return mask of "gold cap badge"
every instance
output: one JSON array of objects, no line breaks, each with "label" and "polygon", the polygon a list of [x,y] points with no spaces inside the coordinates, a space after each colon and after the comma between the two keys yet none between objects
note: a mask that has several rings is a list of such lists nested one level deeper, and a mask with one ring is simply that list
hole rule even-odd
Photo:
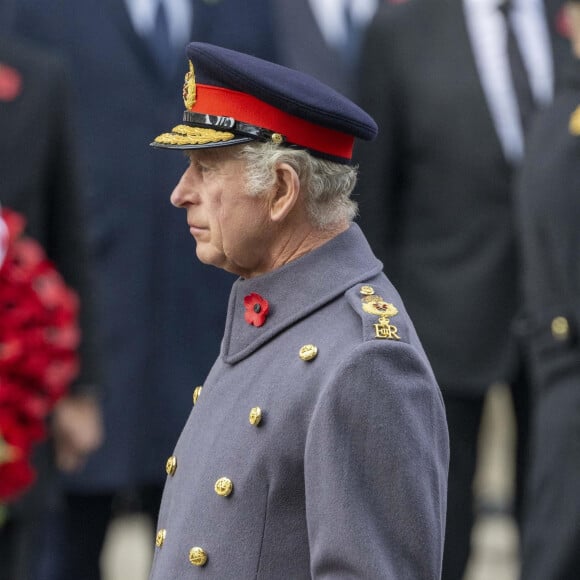
[{"label": "gold cap badge", "polygon": [[183,98],[184,104],[187,110],[191,110],[196,102],[196,86],[194,69],[192,61],[190,59],[189,64],[189,70],[185,76],[183,90]]}]

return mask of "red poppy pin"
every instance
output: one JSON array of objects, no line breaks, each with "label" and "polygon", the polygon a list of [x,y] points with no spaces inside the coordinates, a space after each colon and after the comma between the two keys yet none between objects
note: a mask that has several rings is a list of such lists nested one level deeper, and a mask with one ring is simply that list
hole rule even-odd
[{"label": "red poppy pin", "polygon": [[570,26],[566,12],[565,6],[562,6],[558,12],[556,16],[555,22],[555,26],[557,33],[561,36],[565,38],[570,38]]},{"label": "red poppy pin", "polygon": [[15,69],[9,66],[0,63],[0,101],[10,102],[18,97],[22,89],[22,78],[20,73]]},{"label": "red poppy pin", "polygon": [[244,298],[245,314],[245,321],[249,324],[258,327],[262,326],[265,322],[269,312],[269,302],[257,293],[251,293]]}]

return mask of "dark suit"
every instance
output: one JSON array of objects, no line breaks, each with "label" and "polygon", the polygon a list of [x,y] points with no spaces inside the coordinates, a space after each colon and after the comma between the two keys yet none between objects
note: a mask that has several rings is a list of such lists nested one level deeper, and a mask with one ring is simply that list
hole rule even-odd
[{"label": "dark suit", "polygon": [[563,23],[563,10],[567,0],[545,0],[546,12],[546,17],[548,21],[551,34],[552,50],[554,55],[555,77],[555,83],[557,88],[568,83],[570,76],[577,67],[572,51],[570,49],[570,43],[562,27]]},{"label": "dark suit", "polygon": [[516,196],[520,227],[524,268],[525,310],[525,339],[530,350],[535,390],[535,408],[532,432],[531,476],[523,526],[522,555],[522,580],[572,580],[580,577],[580,356],[580,196],[580,62],[575,61],[576,70],[549,110],[539,117],[530,136],[528,151],[521,173]]},{"label": "dark suit", "polygon": [[[380,129],[378,142],[359,149],[361,224],[374,249],[407,304],[445,396],[450,431],[451,453],[448,524],[443,578],[460,579],[469,553],[469,540],[472,523],[471,485],[475,468],[478,430],[485,393],[494,381],[520,382],[522,368],[510,329],[519,303],[511,191],[513,170],[506,159],[491,117],[475,61],[461,0],[428,1],[410,0],[399,5],[384,5],[371,25],[362,59],[360,104],[376,119]],[[525,388],[518,388],[517,406],[525,397]]]},{"label": "dark suit", "polygon": [[[19,40],[0,36],[0,65],[5,72],[8,67],[20,82],[20,88],[11,97],[6,94],[0,100],[0,203],[22,214],[27,220],[26,233],[39,242],[70,286],[74,287],[81,299],[81,324],[83,335],[81,353],[81,372],[73,388],[76,392],[99,385],[93,340],[94,331],[90,323],[89,288],[80,192],[72,138],[69,124],[70,98],[64,65],[57,57]],[[28,579],[30,570],[28,565],[35,562],[25,554],[38,545],[39,540],[35,535],[40,517],[54,500],[53,475],[47,446],[37,449],[36,466],[39,471],[38,483],[11,510],[12,517],[4,528],[0,526],[0,577]]]},{"label": "dark suit", "polygon": [[[185,165],[184,158],[151,149],[148,143],[165,129],[166,118],[180,118],[184,107],[179,87],[187,69],[184,50],[177,53],[175,71],[160,70],[146,42],[135,32],[123,0],[57,0],[53,2],[30,0],[18,4],[17,27],[21,31],[64,52],[70,61],[74,84],[77,135],[80,142],[86,191],[92,258],[97,274],[96,294],[105,366],[103,407],[106,433],[105,445],[90,459],[84,471],[66,481],[68,489],[84,496],[114,492],[125,487],[151,485],[160,491],[164,478],[159,466],[173,445],[185,421],[193,388],[203,381],[219,349],[225,317],[225,308],[232,278],[195,260],[193,242],[178,213],[169,203],[169,196]],[[194,27],[190,36],[272,58],[271,25],[262,0],[240,4],[230,0],[214,5],[199,1],[194,3]]]},{"label": "dark suit", "polygon": [[319,26],[308,0],[271,0],[272,3],[281,64],[307,73],[327,84],[347,96],[352,97],[355,93],[355,67],[346,61],[340,50],[327,42]]},{"label": "dark suit", "polygon": [[[22,86],[20,94],[12,101],[0,101],[0,126],[2,130],[0,141],[0,202],[5,206],[23,214],[27,221],[26,233],[38,241],[69,284],[84,295],[87,291],[86,250],[84,240],[77,167],[75,161],[70,123],[70,94],[64,66],[58,58],[23,41],[3,36],[0,39],[0,64],[13,68],[21,78]],[[95,383],[93,351],[83,351],[83,367],[77,383]],[[85,343],[88,347],[90,333],[86,332]]]}]

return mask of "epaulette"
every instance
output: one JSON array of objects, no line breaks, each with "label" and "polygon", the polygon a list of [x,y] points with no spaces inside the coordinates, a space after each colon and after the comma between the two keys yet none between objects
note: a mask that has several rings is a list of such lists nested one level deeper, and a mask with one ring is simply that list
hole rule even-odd
[{"label": "epaulette", "polygon": [[393,288],[380,288],[366,284],[360,284],[348,290],[345,295],[349,303],[362,320],[363,341],[377,340],[409,342],[409,326],[406,312],[399,313],[400,298]]}]

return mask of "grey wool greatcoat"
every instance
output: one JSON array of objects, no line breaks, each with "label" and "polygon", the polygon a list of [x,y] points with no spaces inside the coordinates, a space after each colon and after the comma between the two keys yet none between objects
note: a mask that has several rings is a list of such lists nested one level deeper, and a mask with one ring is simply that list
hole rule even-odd
[{"label": "grey wool greatcoat", "polygon": [[[447,493],[448,436],[441,395],[427,358],[398,294],[386,277],[357,225],[322,246],[275,271],[256,278],[236,280],[232,290],[221,352],[198,396],[182,434],[166,465],[168,476],[161,508],[151,580],[182,580],[187,578],[296,580],[308,578],[346,578],[406,580],[435,580],[440,577]],[[254,292],[269,301],[270,311],[263,327],[250,326],[245,320],[244,298]],[[389,338],[377,339],[374,325],[379,324],[379,315],[362,310],[372,291],[377,299],[393,305],[399,311],[384,322]],[[298,355],[306,344],[318,348],[313,358]]]}]

